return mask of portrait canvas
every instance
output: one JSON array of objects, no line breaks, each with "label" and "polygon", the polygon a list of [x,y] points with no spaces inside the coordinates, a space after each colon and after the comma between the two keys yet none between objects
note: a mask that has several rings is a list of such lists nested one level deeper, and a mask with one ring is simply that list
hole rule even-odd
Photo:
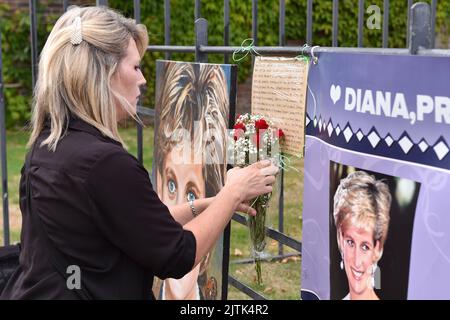
[{"label": "portrait canvas", "polygon": [[[236,94],[236,67],[231,65],[207,64],[159,60],[156,64],[155,128],[153,168],[152,180],[159,197],[167,206],[187,203],[192,200],[215,196],[225,183],[227,166],[226,157],[226,142],[227,132],[234,117]],[[223,244],[223,234],[212,249],[196,268],[181,279],[156,280],[153,289],[156,297],[165,300],[181,299],[200,300],[208,300],[221,299],[226,294],[227,276],[222,268],[228,264],[228,244]]]}]

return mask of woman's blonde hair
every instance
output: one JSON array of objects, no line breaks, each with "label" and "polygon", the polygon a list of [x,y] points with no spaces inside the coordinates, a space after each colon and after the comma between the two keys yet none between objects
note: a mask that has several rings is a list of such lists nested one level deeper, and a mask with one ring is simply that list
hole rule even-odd
[{"label": "woman's blonde hair", "polygon": [[[387,238],[390,216],[391,195],[387,184],[380,180],[377,180],[372,176],[363,171],[356,171],[347,176],[345,179],[342,179],[334,197],[334,207],[333,214],[336,227],[338,230],[338,241],[340,230],[344,230],[351,225],[373,233],[373,242],[380,241],[380,246],[382,249]],[[337,242],[341,251],[340,241]]]},{"label": "woman's blonde hair", "polygon": [[[104,7],[86,7],[82,8],[73,6],[58,19],[52,30],[41,53],[38,78],[34,92],[32,117],[31,122],[32,131],[28,146],[33,145],[43,128],[46,118],[50,119],[51,132],[41,145],[47,145],[49,150],[55,151],[58,143],[65,133],[70,116],[75,116],[97,128],[104,135],[122,143],[118,131],[115,105],[117,101],[133,118],[138,119],[131,106],[124,97],[111,89],[111,80],[121,60],[126,54],[130,39],[134,39],[141,57],[145,54],[148,43],[148,34],[145,26],[125,17],[111,9]],[[80,37],[74,41],[74,33],[76,33],[76,20],[81,21],[78,25],[81,29]]]}]

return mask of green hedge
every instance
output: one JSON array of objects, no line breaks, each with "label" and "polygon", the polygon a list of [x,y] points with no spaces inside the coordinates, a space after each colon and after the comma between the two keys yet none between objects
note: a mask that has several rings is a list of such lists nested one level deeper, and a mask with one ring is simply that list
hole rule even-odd
[{"label": "green hedge", "polygon": [[[8,5],[4,4],[0,4],[0,26],[2,41],[3,77],[5,85],[4,90],[6,109],[6,124],[8,128],[24,126],[30,117],[30,111],[32,91],[31,56],[30,27],[29,13],[18,10],[12,11]],[[42,48],[43,42],[57,18],[55,15],[44,15],[40,14],[38,24],[38,51]],[[45,9],[39,6],[37,12],[41,12]]]},{"label": "green hedge", "polygon": [[[15,124],[22,125],[29,115],[31,88],[29,36],[29,24],[28,11],[7,16],[0,16],[0,23],[3,37],[4,75],[7,86],[5,90],[7,107],[7,121],[9,127]],[[194,0],[171,0],[171,43],[179,45],[193,45],[195,40],[194,27]],[[258,14],[258,45],[278,45],[278,0],[259,1]],[[306,40],[306,0],[286,0],[286,37],[288,44],[301,46]],[[252,8],[250,0],[230,0],[231,45],[239,46],[244,39],[251,37],[251,21]],[[315,0],[313,8],[313,45],[331,46],[332,32],[332,0],[319,1]],[[141,0],[141,19],[149,31],[151,44],[164,44],[164,1]],[[341,0],[339,11],[339,45],[353,47],[357,45],[357,16],[358,0]],[[406,1],[390,1],[389,47],[406,47],[407,14]],[[209,31],[208,40],[210,45],[223,45],[223,0],[202,0],[202,16],[209,21]],[[148,81],[148,89],[143,103],[147,106],[153,106],[154,99],[155,60],[165,58],[162,53],[147,53],[144,59],[143,68]],[[438,4],[436,29],[444,46],[448,46],[448,40],[450,33],[450,1],[440,0]],[[364,27],[364,47],[380,47],[382,40],[382,30],[370,30]],[[133,1],[109,0],[109,5],[121,11],[128,16],[133,17]],[[239,80],[243,81],[248,77],[251,70],[251,58],[239,62]],[[43,18],[41,13],[39,39],[42,44],[54,17]],[[173,54],[172,59],[177,60],[194,61],[194,54]],[[209,62],[220,63],[224,61],[222,55],[209,55]],[[383,0],[365,1],[366,8],[372,4],[378,5],[382,12]],[[365,21],[370,16],[365,13]]]},{"label": "green hedge", "polygon": [[[15,12],[7,20],[3,13],[0,17],[2,38],[3,68],[3,77],[5,85],[4,91],[6,107],[6,122],[8,127],[18,123],[23,123],[29,116],[30,94],[31,90],[30,53],[30,46],[26,45],[29,41],[29,20],[27,16],[23,14]],[[0,12],[5,12],[10,9],[5,5],[0,5]]]}]

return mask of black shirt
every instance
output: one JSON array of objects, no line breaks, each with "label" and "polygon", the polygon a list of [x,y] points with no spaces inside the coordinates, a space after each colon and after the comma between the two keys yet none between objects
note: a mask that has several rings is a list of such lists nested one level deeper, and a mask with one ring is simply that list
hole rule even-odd
[{"label": "black shirt", "polygon": [[181,225],[173,219],[168,209],[160,200],[152,188],[148,173],[142,165],[117,142],[104,136],[94,127],[78,119],[71,119],[67,133],[60,141],[55,152],[48,151],[47,146],[37,148],[50,132],[48,126],[40,133],[31,162],[30,173],[23,168],[20,186],[20,203],[23,219],[22,225],[20,266],[3,292],[2,299],[78,299],[77,294],[67,288],[66,281],[56,270],[50,261],[49,253],[26,211],[25,175],[30,174],[33,214],[38,214],[50,239],[70,264],[80,266],[82,287],[95,299],[154,299],[151,289],[154,275],[160,278],[180,278],[192,269],[195,260],[196,240],[192,232],[183,229]]}]

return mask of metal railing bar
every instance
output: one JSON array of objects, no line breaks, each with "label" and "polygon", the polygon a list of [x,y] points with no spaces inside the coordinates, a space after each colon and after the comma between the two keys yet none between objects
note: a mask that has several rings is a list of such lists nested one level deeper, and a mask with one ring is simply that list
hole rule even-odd
[{"label": "metal railing bar", "polygon": [[306,31],[306,43],[310,45],[312,44],[313,34],[312,26],[313,20],[313,0],[307,0],[307,12]]},{"label": "metal railing bar", "polygon": [[358,41],[357,45],[359,48],[363,47],[363,37],[364,17],[365,9],[364,4],[364,0],[359,0],[358,5]]},{"label": "metal railing bar", "polygon": [[32,87],[34,88],[37,80],[38,60],[38,53],[37,42],[38,44],[37,35],[37,24],[36,15],[37,17],[36,8],[36,0],[31,0],[29,1],[30,13],[30,23],[31,45],[31,49],[32,67],[31,65],[32,71]]},{"label": "metal railing bar", "polygon": [[69,5],[69,1],[67,0],[63,0],[63,12],[66,12]]},{"label": "metal railing bar", "polygon": [[406,43],[406,47],[409,47],[410,37],[410,31],[411,11],[411,7],[413,3],[413,0],[408,0],[407,5],[407,24],[406,26],[407,30]]},{"label": "metal railing bar", "polygon": [[431,42],[431,48],[435,48],[436,28],[436,16],[437,4],[437,0],[432,0],[431,5],[431,37],[432,35]]},{"label": "metal railing bar", "polygon": [[200,18],[195,21],[195,36],[196,34],[195,43],[196,41],[195,49],[196,47],[195,56],[195,61],[198,62],[203,63],[207,63],[208,61],[208,57],[207,53],[204,52],[199,50],[201,46],[207,46],[208,44],[208,22],[205,18]]},{"label": "metal railing bar", "polygon": [[333,19],[332,26],[332,45],[333,47],[337,47],[338,45],[338,32],[339,12],[339,0],[333,0],[333,10],[332,21]]},{"label": "metal railing bar", "polygon": [[389,10],[390,4],[389,0],[384,0],[383,5],[383,25],[382,42],[382,46],[383,48],[387,48],[388,47],[389,29]]},{"label": "metal railing bar", "polygon": [[252,37],[254,41],[254,42],[255,47],[258,43],[258,0],[252,0]]},{"label": "metal railing bar", "polygon": [[[387,54],[403,54],[408,53],[408,49],[384,48],[364,48],[342,47],[319,47],[314,50],[314,54],[319,53],[329,52],[344,53],[364,53]],[[311,47],[303,49],[300,47],[287,46],[283,47],[276,47],[262,46],[253,48],[259,53],[262,54],[298,54],[301,52],[310,56],[311,52]],[[232,53],[242,47],[235,46],[225,47],[221,46],[200,46],[199,50],[202,52],[215,54]]]},{"label": "metal railing bar", "polygon": [[279,3],[279,46],[285,46],[286,44],[285,25],[285,17],[286,13],[285,8],[285,0],[280,0]]},{"label": "metal railing bar", "polygon": [[6,115],[4,94],[3,90],[4,86],[3,79],[3,75],[2,38],[0,32],[0,158],[1,170],[0,174],[1,182],[1,191],[0,195],[2,204],[3,212],[3,233],[4,245],[9,245],[10,241],[9,218],[9,210],[8,187],[7,162],[6,130],[6,121],[5,117]]},{"label": "metal railing bar", "polygon": [[199,0],[195,0],[195,11],[194,15],[195,19],[196,20],[200,18],[201,18],[201,1]]},{"label": "metal railing bar", "polygon": [[411,8],[411,17],[410,26],[411,30],[410,35],[410,43],[409,50],[411,54],[416,55],[420,48],[432,49],[431,20],[431,10],[430,6],[426,3],[422,2],[416,2]]},{"label": "metal railing bar", "polygon": [[[386,48],[364,48],[342,47],[335,48],[333,47],[319,47],[314,50],[314,53],[328,52],[347,53],[374,53],[397,54],[403,54],[408,51],[408,49]],[[266,54],[298,54],[302,52],[309,55],[311,51],[310,47],[303,49],[299,46],[286,46],[282,47],[278,46],[262,46],[253,48],[260,54],[268,53]],[[153,52],[166,52],[195,53],[195,46],[175,46],[155,45],[147,46],[147,50]],[[238,46],[200,46],[199,50],[204,53],[219,54],[224,54],[226,53],[230,54],[242,48]]]},{"label": "metal railing bar", "polygon": [[[281,170],[281,175],[280,179],[281,179],[279,196],[278,199],[278,230],[282,235],[284,232],[284,172],[285,171]],[[278,247],[278,251],[279,255],[283,255],[283,244],[279,242]]]},{"label": "metal railing bar", "polygon": [[[229,46],[230,40],[230,0],[224,0],[224,46]],[[229,56],[228,54],[224,54],[224,63],[227,64],[229,63]]]},{"label": "metal railing bar", "polygon": [[147,47],[147,51],[154,52],[162,52],[181,53],[195,53],[195,46],[181,46],[173,45],[175,46],[167,45],[151,45]]},{"label": "metal railing bar", "polygon": [[[170,46],[171,41],[170,34],[170,29],[171,19],[170,14],[171,16],[170,0],[165,0],[164,5],[164,42],[166,46]],[[171,52],[167,51],[165,53],[165,59],[170,61],[171,57]]]},{"label": "metal railing bar", "polygon": [[266,298],[255,291],[246,285],[235,278],[229,274],[228,279],[229,284],[233,286],[240,291],[246,294],[255,300],[267,300]]},{"label": "metal railing bar", "polygon": [[[314,50],[314,53],[328,53],[332,52],[337,53],[362,53],[383,54],[404,55],[409,53],[409,49],[397,48],[364,48],[342,47],[319,47]],[[261,54],[297,54],[301,52],[307,55],[311,55],[311,48],[307,48],[302,51],[301,47],[286,46],[284,47],[270,47],[264,46],[262,47],[255,47],[255,50]],[[167,52],[190,53],[195,53],[195,46],[177,46],[155,45],[147,46],[147,50],[151,52]],[[204,53],[217,54],[231,54],[235,51],[242,48],[237,46],[200,46],[199,50]],[[419,55],[435,55],[448,56],[449,49],[419,49]]]},{"label": "metal railing bar", "polygon": [[[319,47],[314,50],[314,53],[362,53],[381,54],[404,55],[409,53],[409,49],[397,48],[364,48],[342,47]],[[302,47],[294,47],[290,46],[280,47],[273,47],[263,46],[254,48],[259,54],[298,54],[301,52],[306,55],[311,55],[311,47],[302,50]],[[190,53],[195,53],[195,46],[177,46],[155,45],[147,46],[147,51],[154,52],[167,52]],[[214,54],[230,54],[242,48],[237,46],[200,46],[199,51],[203,53]],[[446,49],[420,49],[418,53],[420,55],[433,55],[448,56],[450,51]]]},{"label": "metal railing bar", "polygon": [[[252,0],[252,37],[254,42],[253,43],[255,46],[258,45],[258,0]],[[254,65],[254,58],[252,55],[252,65]]]}]

